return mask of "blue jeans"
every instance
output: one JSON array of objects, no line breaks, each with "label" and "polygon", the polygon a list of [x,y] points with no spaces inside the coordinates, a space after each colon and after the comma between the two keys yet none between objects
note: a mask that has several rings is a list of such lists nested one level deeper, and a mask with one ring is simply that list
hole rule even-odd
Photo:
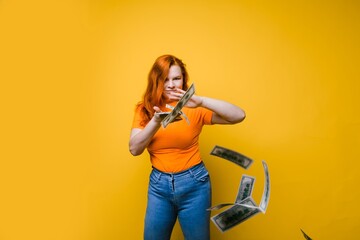
[{"label": "blue jeans", "polygon": [[144,240],[166,240],[170,239],[173,228],[177,218],[178,218],[182,231],[186,240],[210,240],[210,211],[205,210],[211,206],[211,187],[209,174],[203,163],[201,163],[182,172],[173,174],[162,172],[154,168],[150,175],[148,194],[148,201],[145,220]]}]

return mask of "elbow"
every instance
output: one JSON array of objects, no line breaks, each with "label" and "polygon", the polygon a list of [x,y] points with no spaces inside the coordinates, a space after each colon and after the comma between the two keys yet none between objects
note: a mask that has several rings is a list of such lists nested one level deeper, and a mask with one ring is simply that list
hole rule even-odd
[{"label": "elbow", "polygon": [[245,112],[243,111],[242,111],[233,119],[232,123],[235,124],[239,123],[245,120],[246,116]]},{"label": "elbow", "polygon": [[142,152],[130,149],[130,153],[134,156],[137,156],[141,154]]},{"label": "elbow", "polygon": [[141,154],[143,152],[136,149],[131,148],[129,149],[130,152],[133,156],[137,156]]},{"label": "elbow", "polygon": [[246,116],[245,112],[244,111],[241,115],[239,122],[239,123],[245,120]]},{"label": "elbow", "polygon": [[130,153],[134,156],[138,156],[140,154],[137,154],[137,152],[131,149],[129,149]]},{"label": "elbow", "polygon": [[130,153],[134,156],[137,156],[142,154],[143,150],[140,149],[135,147],[136,146],[134,146],[130,144],[129,145],[129,149]]}]

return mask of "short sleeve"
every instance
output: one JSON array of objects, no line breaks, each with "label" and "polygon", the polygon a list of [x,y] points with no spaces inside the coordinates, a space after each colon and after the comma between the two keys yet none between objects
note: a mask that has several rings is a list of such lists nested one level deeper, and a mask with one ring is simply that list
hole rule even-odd
[{"label": "short sleeve", "polygon": [[138,106],[135,110],[132,126],[132,128],[138,128],[142,129],[145,127],[141,125],[141,123],[143,119],[141,115],[141,107]]},{"label": "short sleeve", "polygon": [[212,118],[213,112],[207,109],[203,108],[203,123],[206,125],[212,125]]}]

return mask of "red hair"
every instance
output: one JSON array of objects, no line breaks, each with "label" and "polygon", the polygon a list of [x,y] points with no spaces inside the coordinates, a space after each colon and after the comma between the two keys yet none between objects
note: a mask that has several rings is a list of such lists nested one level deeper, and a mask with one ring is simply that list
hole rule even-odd
[{"label": "red hair", "polygon": [[140,108],[143,119],[141,125],[145,126],[149,122],[152,117],[154,113],[153,107],[156,106],[161,107],[165,105],[164,86],[165,79],[168,77],[169,70],[171,66],[176,65],[180,67],[182,72],[183,78],[183,83],[182,90],[188,90],[188,85],[187,85],[189,77],[184,63],[178,58],[172,55],[162,55],[156,59],[148,75],[148,82],[147,87],[143,96],[143,100],[137,104],[137,108]]}]

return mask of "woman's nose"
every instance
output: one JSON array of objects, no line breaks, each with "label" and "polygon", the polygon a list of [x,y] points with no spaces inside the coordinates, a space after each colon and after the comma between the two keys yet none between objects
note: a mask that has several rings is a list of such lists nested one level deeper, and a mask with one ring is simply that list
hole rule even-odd
[{"label": "woman's nose", "polygon": [[168,87],[170,88],[174,88],[175,86],[173,81],[171,80],[169,80],[168,83]]}]

